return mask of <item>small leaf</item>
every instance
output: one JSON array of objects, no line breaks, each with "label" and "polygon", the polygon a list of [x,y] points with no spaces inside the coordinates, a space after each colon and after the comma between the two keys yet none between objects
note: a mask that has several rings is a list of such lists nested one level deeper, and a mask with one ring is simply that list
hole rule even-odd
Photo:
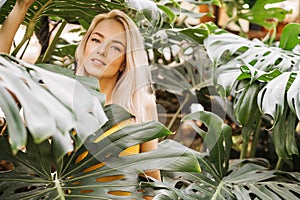
[{"label": "small leaf", "polygon": [[171,26],[173,26],[174,21],[175,23],[176,16],[175,14],[169,7],[161,5],[157,5],[159,9],[161,9],[168,17],[170,21]]},{"label": "small leaf", "polygon": [[286,50],[291,50],[295,48],[296,46],[296,45],[300,44],[300,36],[299,38],[300,32],[300,24],[294,23],[290,23],[285,26],[283,30],[280,38],[280,42],[279,47]]},{"label": "small leaf", "polygon": [[247,85],[242,89],[240,94],[236,95],[235,95],[237,100],[235,101],[234,106],[234,113],[236,117],[237,120],[243,125],[244,125],[248,122],[249,118],[254,117],[250,114],[252,114],[252,110],[257,108],[257,106],[255,105],[257,102],[257,96],[259,89],[260,89],[258,84],[255,83],[251,85],[249,84]]}]

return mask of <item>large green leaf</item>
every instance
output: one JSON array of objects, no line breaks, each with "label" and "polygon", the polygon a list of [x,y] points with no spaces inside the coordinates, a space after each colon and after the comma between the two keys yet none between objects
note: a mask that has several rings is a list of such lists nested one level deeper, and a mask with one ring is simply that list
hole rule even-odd
[{"label": "large green leaf", "polygon": [[[6,90],[2,89],[3,97],[7,96],[6,89],[14,95],[16,100],[7,97],[5,102],[2,103],[6,115],[9,117],[8,128],[13,131],[11,136],[16,136],[17,130],[21,130],[19,139],[15,138],[12,141],[13,150],[16,151],[18,147],[24,146],[26,142],[24,134],[25,125],[32,135],[35,142],[41,142],[51,137],[55,137],[53,145],[60,150],[57,159],[73,149],[72,139],[63,140],[62,138],[68,138],[69,131],[76,130],[77,134],[77,139],[76,146],[80,146],[83,141],[91,134],[100,128],[107,120],[99,99],[98,95],[94,94],[74,78],[68,77],[63,75],[48,71],[20,60],[7,56],[0,56],[0,66],[1,75],[0,86]],[[24,123],[20,123],[20,118],[11,104],[17,103],[21,105],[23,111],[20,115],[24,118]],[[10,116],[14,116],[15,124],[13,124]],[[10,104],[10,108],[5,104]]]},{"label": "large green leaf", "polygon": [[[56,16],[64,19],[70,22],[74,22],[79,20],[84,20],[89,23],[93,17],[97,14],[101,13],[106,12],[112,9],[120,9],[124,8],[124,0],[115,1],[115,3],[110,1],[104,1],[92,0],[87,2],[85,1],[78,1],[70,0],[66,1],[52,0],[36,0],[32,5],[28,11],[28,13],[25,18],[25,23],[35,23],[35,20],[39,20],[43,16]],[[1,25],[11,9],[11,6],[15,4],[15,0],[7,0],[3,7],[1,9],[0,20]]]},{"label": "large green leaf", "polygon": [[[225,95],[228,95],[234,86],[236,80],[242,72],[241,67],[244,71],[247,67],[251,75],[251,83],[258,79],[264,80],[266,76],[265,73],[272,72],[275,70],[279,70],[281,72],[296,70],[298,69],[297,63],[299,63],[299,56],[296,52],[286,51],[276,47],[268,46],[257,40],[251,41],[236,35],[228,33],[216,35],[210,35],[204,42],[208,54],[216,67],[215,75],[215,81],[221,93]],[[276,71],[276,76],[279,75]]]},{"label": "large green leaf", "polygon": [[230,186],[237,199],[251,199],[255,197],[262,199],[298,199],[297,194],[300,188],[299,185],[299,179],[295,179],[291,177],[283,172],[279,171],[269,171],[264,167],[249,163],[251,164],[247,164],[238,166],[234,165],[232,167],[232,172],[225,179],[224,177],[224,182]]},{"label": "large green leaf", "polygon": [[212,179],[204,173],[200,174],[187,172],[175,172],[177,173],[169,172],[163,173],[164,177],[164,183],[157,182],[148,184],[150,186],[158,189],[156,198],[159,199],[169,200],[178,199],[189,200],[208,199],[212,199],[216,200],[221,199],[241,200],[260,199],[276,200],[285,199],[299,199],[300,185],[299,173],[291,173],[273,170],[269,170],[265,167],[259,164],[263,162],[256,159],[250,160],[232,160],[229,170],[225,177],[221,180]]},{"label": "large green leaf", "polygon": [[257,0],[254,5],[250,10],[249,12],[240,14],[240,18],[244,19],[256,24],[263,26],[267,28],[272,28],[272,23],[274,22],[270,21],[275,19],[279,21],[283,21],[286,15],[292,12],[292,10],[287,10],[283,8],[277,7],[269,8],[268,9],[266,5],[270,5],[273,3],[283,2],[285,0]]},{"label": "large green leaf", "polygon": [[190,125],[200,134],[203,139],[209,155],[207,158],[210,164],[214,166],[213,169],[215,169],[217,174],[219,178],[224,176],[227,171],[228,167],[229,161],[230,150],[232,146],[231,134],[231,129],[228,125],[224,124],[222,119],[216,115],[212,113],[204,111],[200,111],[198,112],[192,113],[184,117],[183,120],[198,120],[205,124],[208,130],[206,131],[201,129],[194,124]]},{"label": "large green leaf", "polygon": [[156,67],[152,69],[152,76],[156,84],[159,89],[167,91],[174,94],[183,95],[184,91],[188,91],[192,89],[192,86],[184,76],[184,75],[177,70],[178,69],[171,68],[161,65],[156,65]]},{"label": "large green leaf", "polygon": [[275,120],[275,121],[279,118],[282,113],[285,106],[285,102],[287,102],[290,109],[297,115],[298,119],[300,119],[299,108],[299,84],[300,78],[298,72],[285,72],[272,80],[265,85],[261,90],[258,95],[257,101],[260,108],[262,112],[271,115]]},{"label": "large green leaf", "polygon": [[[99,131],[89,138],[81,148],[66,156],[59,162],[53,160],[51,148],[50,144],[46,141],[40,144],[36,144],[32,141],[29,141],[25,152],[19,152],[16,156],[10,152],[8,142],[6,138],[2,137],[0,141],[0,160],[4,160],[12,162],[15,167],[10,170],[3,172],[0,178],[0,197],[7,199],[38,199],[42,198],[47,199],[130,199],[134,198],[141,199],[143,195],[139,188],[138,174],[143,173],[144,170],[157,169],[172,171],[183,171],[200,172],[200,167],[193,151],[173,141],[165,141],[159,144],[158,150],[132,155],[124,156],[120,156],[121,152],[128,147],[142,143],[153,139],[159,137],[171,134],[171,132],[158,122],[153,121],[147,123],[127,126],[121,129],[117,129],[111,134],[99,140],[99,137],[104,134],[103,131]],[[107,108],[108,115],[114,112],[110,109],[118,109],[115,105]],[[113,120],[104,126],[114,129]],[[119,109],[119,114],[123,116],[130,116],[123,110]],[[50,166],[53,161],[52,170]]]}]

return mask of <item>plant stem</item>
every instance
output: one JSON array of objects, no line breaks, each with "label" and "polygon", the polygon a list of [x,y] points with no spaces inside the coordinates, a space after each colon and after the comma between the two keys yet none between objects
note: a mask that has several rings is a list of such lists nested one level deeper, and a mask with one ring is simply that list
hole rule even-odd
[{"label": "plant stem", "polygon": [[30,43],[31,38],[30,37],[27,41],[26,45],[20,57],[20,59],[23,59],[24,53],[25,55],[26,50]]},{"label": "plant stem", "polygon": [[[34,30],[35,22],[31,22],[33,21],[29,22],[24,36],[21,41],[13,51],[11,55],[14,56],[16,56],[19,51],[25,43],[27,40],[29,45],[29,40],[33,34]],[[25,49],[24,48],[24,52],[25,52],[28,45],[27,45]]]},{"label": "plant stem", "polygon": [[257,145],[260,133],[261,119],[259,119],[257,123],[256,129],[254,133],[254,139],[253,137],[252,145],[250,153],[250,157],[255,157]]},{"label": "plant stem", "polygon": [[42,61],[43,63],[48,61],[51,57],[53,50],[54,50],[57,43],[61,34],[67,23],[67,21],[65,20],[63,20],[56,34],[51,43],[48,47],[43,57]]},{"label": "plant stem", "polygon": [[242,150],[240,155],[240,159],[243,159],[247,157],[247,153],[249,140],[251,131],[246,125],[244,128],[243,126],[242,133],[243,145]]},{"label": "plant stem", "polygon": [[186,104],[189,100],[190,99],[190,95],[188,93],[185,97],[184,101],[183,102],[178,109],[175,114],[172,118],[168,125],[168,129],[171,129],[179,114],[182,109]]},{"label": "plant stem", "polygon": [[55,171],[53,175],[55,186],[56,188],[59,196],[61,200],[65,200],[65,197],[64,192],[61,185],[60,180],[59,181],[58,176],[56,172]]},{"label": "plant stem", "polygon": [[48,5],[52,3],[53,0],[49,0],[44,4],[42,5],[38,11],[34,13],[34,15],[30,20],[27,25],[26,31],[24,36],[21,41],[13,51],[11,55],[16,56],[18,52],[27,40],[33,35],[34,31],[34,30],[36,23],[37,18],[41,15],[43,11]]},{"label": "plant stem", "polygon": [[278,160],[276,164],[275,170],[280,170],[282,167],[284,159],[280,158],[278,158]]}]

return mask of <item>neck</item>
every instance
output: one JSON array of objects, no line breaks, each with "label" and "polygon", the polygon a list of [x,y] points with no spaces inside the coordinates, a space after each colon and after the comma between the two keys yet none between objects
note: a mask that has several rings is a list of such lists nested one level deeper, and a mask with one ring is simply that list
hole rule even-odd
[{"label": "neck", "polygon": [[105,94],[106,96],[105,104],[107,105],[112,103],[112,98],[111,100],[112,96],[113,90],[114,89],[116,84],[116,80],[112,79],[99,79],[100,91],[100,92]]}]

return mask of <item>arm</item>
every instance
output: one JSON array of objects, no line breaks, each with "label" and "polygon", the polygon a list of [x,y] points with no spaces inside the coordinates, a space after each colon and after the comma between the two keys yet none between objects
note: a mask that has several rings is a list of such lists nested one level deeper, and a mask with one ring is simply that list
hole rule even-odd
[{"label": "arm", "polygon": [[[157,149],[158,145],[158,139],[154,139],[156,140],[153,140],[146,142],[142,144],[141,143],[141,147],[140,151],[143,152],[150,151],[156,149]],[[152,177],[158,180],[162,180],[161,179],[160,171],[158,170],[150,170],[146,172],[147,175]]]},{"label": "arm", "polygon": [[[158,148],[158,139],[154,139],[154,140],[149,141],[141,144],[140,147],[141,148],[140,151],[143,152],[150,151]],[[154,102],[150,101],[147,106],[147,111],[151,112],[149,113],[151,120],[158,120],[157,111],[155,101]],[[161,175],[159,170],[149,170],[145,172],[146,174],[147,175],[160,181],[161,181]],[[154,198],[151,196],[144,196],[142,197],[146,200],[151,200]]]},{"label": "arm", "polygon": [[11,12],[9,14],[0,29],[0,38],[6,38],[0,40],[0,52],[7,53],[9,53],[16,33],[26,14],[30,5],[35,1],[33,0],[17,0],[17,1]]},{"label": "arm", "polygon": [[[158,148],[158,139],[154,139],[154,140],[149,141],[141,144],[140,147],[141,148],[140,151],[143,152],[150,151]],[[149,102],[147,106],[147,109],[150,113],[149,112],[151,120],[158,120],[157,111],[155,102]],[[158,180],[162,180],[161,179],[160,171],[158,170],[151,170],[146,172],[147,175],[152,177]]]}]

